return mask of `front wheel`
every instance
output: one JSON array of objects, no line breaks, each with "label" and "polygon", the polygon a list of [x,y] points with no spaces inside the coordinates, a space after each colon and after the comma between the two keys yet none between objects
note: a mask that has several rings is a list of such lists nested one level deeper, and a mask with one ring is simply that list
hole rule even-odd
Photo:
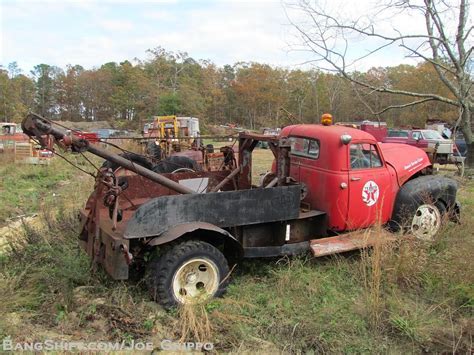
[{"label": "front wheel", "polygon": [[448,221],[449,213],[456,208],[457,183],[450,179],[440,176],[430,176],[417,177],[407,182],[400,188],[395,201],[391,220],[388,225],[394,232],[399,231],[408,232],[420,239],[425,240],[433,240],[435,236],[440,230],[444,220]]},{"label": "front wheel", "polygon": [[208,243],[201,241],[191,240],[175,245],[169,249],[150,263],[147,272],[147,280],[150,292],[153,299],[167,308],[182,304],[194,303],[214,297],[221,296],[225,291],[228,281],[228,277],[229,269],[227,261],[223,254],[215,247]]},{"label": "front wheel", "polygon": [[413,235],[419,239],[429,241],[431,241],[439,231],[441,227],[442,221],[442,216],[443,212],[445,212],[440,203],[434,204],[423,204],[418,207],[415,212],[411,222],[410,230]]}]

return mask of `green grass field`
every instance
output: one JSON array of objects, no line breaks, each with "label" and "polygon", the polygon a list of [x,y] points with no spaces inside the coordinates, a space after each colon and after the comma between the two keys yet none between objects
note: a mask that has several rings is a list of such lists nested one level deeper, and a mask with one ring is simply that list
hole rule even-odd
[{"label": "green grass field", "polygon": [[[446,224],[436,242],[422,243],[407,236],[390,245],[380,245],[370,251],[352,253],[314,260],[308,255],[295,258],[245,261],[234,270],[230,287],[224,298],[212,300],[203,305],[167,312],[150,300],[142,282],[113,282],[102,271],[92,272],[88,258],[77,246],[77,213],[94,184],[91,178],[57,159],[49,166],[28,166],[5,164],[0,165],[0,228],[8,225],[14,216],[37,213],[36,223],[26,223],[8,238],[12,243],[10,252],[0,254],[0,339],[9,335],[16,341],[39,341],[47,339],[78,341],[115,341],[148,340],[159,346],[162,339],[213,342],[218,352],[273,352],[296,353],[344,352],[361,353],[388,352],[395,353],[446,352],[467,353],[472,351],[474,283],[472,256],[474,252],[474,182],[461,182],[459,197],[463,206],[462,225]],[[271,151],[256,150],[254,175],[269,169],[271,162]],[[73,156],[74,161],[85,168],[89,168],[79,156]]]}]

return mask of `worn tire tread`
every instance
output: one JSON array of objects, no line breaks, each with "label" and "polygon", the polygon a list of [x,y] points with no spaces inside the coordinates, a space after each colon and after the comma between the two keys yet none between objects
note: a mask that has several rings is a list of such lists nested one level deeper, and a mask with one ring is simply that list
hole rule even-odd
[{"label": "worn tire tread", "polygon": [[[170,283],[176,269],[186,259],[182,259],[188,255],[192,256],[193,253],[205,253],[211,257],[219,269],[221,279],[225,278],[229,271],[228,263],[225,257],[217,248],[210,244],[199,240],[189,240],[171,246],[161,255],[155,258],[149,263],[147,279],[148,287],[151,298],[161,304],[164,308],[168,309],[178,304],[172,295]],[[221,281],[214,297],[219,297],[224,293],[228,283],[228,278],[223,281]]]},{"label": "worn tire tread", "polygon": [[453,180],[439,176],[429,175],[427,176],[421,176],[407,182],[400,188],[394,206],[392,217],[389,226],[391,230],[395,232],[401,229],[405,229],[407,221],[410,220],[412,215],[423,201],[424,197],[430,197],[433,203],[438,209],[442,216],[448,211],[455,201],[457,186]]}]

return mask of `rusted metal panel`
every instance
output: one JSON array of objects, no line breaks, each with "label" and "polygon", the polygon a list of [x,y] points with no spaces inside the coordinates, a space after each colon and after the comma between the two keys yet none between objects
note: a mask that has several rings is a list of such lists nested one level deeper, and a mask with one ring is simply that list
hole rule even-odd
[{"label": "rusted metal panel", "polygon": [[293,219],[298,218],[300,199],[300,185],[263,189],[257,189],[237,191],[227,191],[214,193],[173,196],[163,196],[152,200],[139,207],[127,225],[125,232],[125,238],[137,238],[155,236],[159,235],[175,225],[190,222],[207,222],[222,228]]},{"label": "rusted metal panel", "polygon": [[386,242],[395,239],[393,236],[390,236],[385,233],[378,233],[368,230],[363,230],[336,236],[311,240],[310,244],[310,248],[314,256],[318,257],[354,250],[370,247],[376,244]]},{"label": "rusted metal panel", "polygon": [[289,158],[288,154],[290,147],[286,144],[285,140],[280,140],[279,137],[243,132],[239,134],[239,166],[241,166],[241,172],[239,176],[238,184],[240,189],[244,189],[249,188],[252,184],[252,152],[259,142],[267,142],[272,151],[277,162],[277,166],[284,167],[277,170],[279,186],[283,185],[288,175],[287,167],[289,167]]},{"label": "rusted metal panel", "polygon": [[124,280],[128,279],[129,273],[129,269],[128,265],[130,262],[129,257],[127,257],[126,252],[128,252],[129,244],[129,240],[121,239],[117,239],[110,236],[105,233],[101,233],[101,248],[105,248],[104,249],[103,259],[99,261],[104,265],[105,270],[110,274],[113,279],[118,280]]},{"label": "rusted metal panel", "polygon": [[[108,217],[108,211],[103,209],[96,210],[97,214],[86,214],[84,210],[81,216],[81,224],[83,224],[83,231],[79,237],[81,246],[86,252],[95,264],[99,264],[103,266],[106,271],[110,274],[113,279],[120,280],[124,280],[128,279],[128,274],[129,270],[128,265],[131,260],[127,260],[127,255],[125,251],[128,251],[129,245],[129,240],[121,238],[123,230],[112,230],[112,222]],[[98,218],[100,221],[100,227],[95,223]],[[86,224],[88,217],[93,219]],[[96,233],[96,228],[99,231]]]},{"label": "rusted metal panel", "polygon": [[301,212],[298,218],[289,222],[288,225],[289,225],[287,239],[287,243],[295,243],[312,239],[316,236],[323,237],[327,236],[327,216],[326,212],[313,210],[306,212]]},{"label": "rusted metal panel", "polygon": [[[121,200],[125,204],[127,204],[128,200],[144,199],[148,200],[155,197],[166,195],[174,195],[178,193],[162,185],[156,183],[146,178],[129,171],[124,170],[115,172],[117,176],[127,176],[128,184],[128,188],[123,193],[125,198]],[[183,172],[171,174],[161,174],[169,179],[179,183],[179,181],[196,178],[209,178],[209,182],[207,188],[209,190],[216,186],[221,181],[231,172],[229,171],[224,171],[208,172],[203,171],[199,172]],[[231,182],[221,187],[221,190],[232,190],[233,186]],[[142,204],[145,201],[141,201]]]}]

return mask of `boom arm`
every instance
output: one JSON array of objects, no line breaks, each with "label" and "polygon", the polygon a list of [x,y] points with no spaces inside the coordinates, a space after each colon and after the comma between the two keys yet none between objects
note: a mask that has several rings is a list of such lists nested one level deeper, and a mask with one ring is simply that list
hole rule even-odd
[{"label": "boom arm", "polygon": [[194,191],[174,181],[130,161],[117,154],[111,153],[94,145],[91,145],[87,140],[73,136],[69,136],[62,130],[52,126],[50,122],[44,118],[34,113],[29,113],[22,123],[22,128],[25,134],[36,139],[45,147],[44,135],[51,135],[63,146],[70,147],[75,151],[81,152],[86,151],[117,164],[144,177],[149,179],[175,191],[184,194],[194,194]]}]

